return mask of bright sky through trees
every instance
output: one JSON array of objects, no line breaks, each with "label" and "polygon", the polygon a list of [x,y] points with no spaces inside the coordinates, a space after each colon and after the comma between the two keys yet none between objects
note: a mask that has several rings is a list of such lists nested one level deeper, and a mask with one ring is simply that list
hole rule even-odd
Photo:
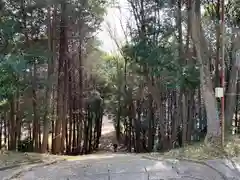
[{"label": "bright sky through trees", "polygon": [[[101,48],[105,51],[109,52],[113,52],[117,51],[117,47],[115,42],[112,39],[109,34],[109,29],[119,43],[120,43],[125,40],[123,30],[124,28],[125,31],[127,22],[129,22],[130,13],[127,6],[127,0],[119,0],[119,7],[111,7],[107,8],[107,13],[105,17],[104,21],[102,24],[102,31],[98,34],[98,38],[102,41],[102,46]],[[124,26],[123,28],[121,25],[121,24]]]}]

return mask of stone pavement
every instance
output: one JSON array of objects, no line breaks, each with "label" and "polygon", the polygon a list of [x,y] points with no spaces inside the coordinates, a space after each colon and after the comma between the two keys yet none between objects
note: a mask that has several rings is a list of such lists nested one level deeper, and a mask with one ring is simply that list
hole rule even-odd
[{"label": "stone pavement", "polygon": [[12,174],[19,168],[11,168],[13,169],[9,169],[2,171],[0,171],[0,179],[3,180],[3,179],[11,174]]},{"label": "stone pavement", "polygon": [[19,179],[24,180],[94,180],[162,180],[168,179],[187,180],[218,180],[231,179],[240,180],[240,176],[231,169],[234,167],[227,166],[223,163],[216,161],[209,162],[209,166],[191,162],[185,161],[171,160],[171,159],[159,161],[144,159],[136,155],[125,154],[100,154],[96,155],[91,155],[80,157],[79,156],[72,160],[58,163],[43,167],[34,168],[30,171],[20,174],[15,180]]}]

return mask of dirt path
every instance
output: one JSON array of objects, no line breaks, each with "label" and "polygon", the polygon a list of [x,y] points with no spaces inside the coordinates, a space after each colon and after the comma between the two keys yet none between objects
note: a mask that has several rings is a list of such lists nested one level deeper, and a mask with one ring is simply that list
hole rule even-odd
[{"label": "dirt path", "polygon": [[99,150],[101,151],[105,151],[109,152],[110,151],[111,153],[112,149],[112,144],[115,139],[115,131],[114,127],[113,122],[112,120],[108,118],[109,117],[105,115],[103,116],[102,131],[102,135],[100,141]]}]

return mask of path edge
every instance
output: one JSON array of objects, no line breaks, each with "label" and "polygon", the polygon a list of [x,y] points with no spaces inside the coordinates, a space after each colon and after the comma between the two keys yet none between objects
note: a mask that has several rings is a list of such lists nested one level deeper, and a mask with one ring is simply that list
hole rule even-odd
[{"label": "path edge", "polygon": [[[223,173],[212,166],[208,164],[208,163],[203,160],[197,160],[185,158],[171,158],[174,159],[181,161],[184,161],[192,163],[200,164],[201,165],[206,166],[211,169],[217,173],[221,176],[223,180],[226,180],[227,178]],[[150,156],[152,155],[141,155],[142,158],[150,160],[160,161],[163,160],[161,161],[168,159],[172,159],[170,158],[162,158],[162,159],[155,157]]]},{"label": "path edge", "polygon": [[23,168],[21,168],[15,171],[8,176],[3,178],[3,180],[10,180],[16,178],[22,174],[22,173],[30,171],[34,169],[35,168],[47,166],[61,162],[66,161],[66,159],[62,158],[64,159],[57,159],[42,163],[35,164],[29,165],[24,165]]}]

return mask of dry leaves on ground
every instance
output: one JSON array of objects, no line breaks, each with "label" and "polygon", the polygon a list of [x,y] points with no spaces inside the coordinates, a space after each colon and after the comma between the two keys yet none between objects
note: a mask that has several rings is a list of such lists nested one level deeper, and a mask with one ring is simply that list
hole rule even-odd
[{"label": "dry leaves on ground", "polygon": [[219,148],[216,147],[212,148],[207,146],[202,143],[197,143],[192,145],[188,145],[183,148],[174,149],[164,153],[160,153],[156,152],[147,154],[147,156],[148,156],[159,159],[160,158],[171,158],[184,159],[201,160],[212,159],[221,158],[232,157],[236,157],[240,156],[240,139],[238,138],[230,138],[226,141],[226,145],[223,151],[220,146]]},{"label": "dry leaves on ground", "polygon": [[20,165],[38,163],[50,161],[59,158],[60,160],[61,156],[50,155],[46,154],[30,153],[25,153],[6,151],[0,151],[0,168],[2,168],[10,166],[16,166]]}]

